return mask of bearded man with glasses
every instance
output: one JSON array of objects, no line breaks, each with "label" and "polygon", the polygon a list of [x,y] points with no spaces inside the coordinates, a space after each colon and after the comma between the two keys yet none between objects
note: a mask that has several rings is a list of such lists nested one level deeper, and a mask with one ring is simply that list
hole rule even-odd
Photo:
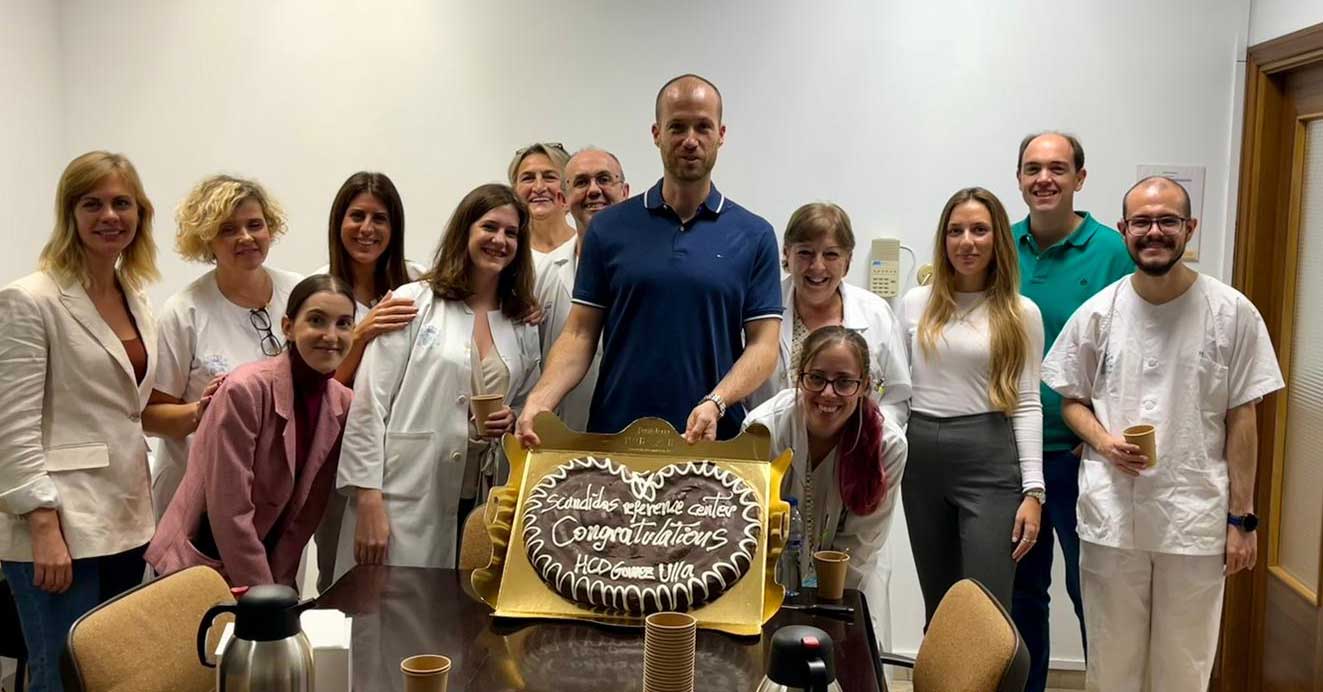
[{"label": "bearded man with glasses", "polygon": [[[1084,304],[1067,323],[1042,366],[1043,381],[1062,396],[1064,421],[1084,440],[1078,512],[1086,628],[1090,638],[1086,689],[1112,692],[1207,689],[1216,652],[1225,577],[1255,567],[1258,521],[1253,508],[1257,442],[1256,403],[1284,385],[1264,322],[1255,306],[1240,292],[1180,262],[1197,225],[1186,190],[1173,180],[1152,176],[1140,181],[1123,197],[1123,219],[1118,225],[1139,271],[1107,287]],[[1127,427],[1150,424],[1155,430],[1155,459],[1122,436]]]}]

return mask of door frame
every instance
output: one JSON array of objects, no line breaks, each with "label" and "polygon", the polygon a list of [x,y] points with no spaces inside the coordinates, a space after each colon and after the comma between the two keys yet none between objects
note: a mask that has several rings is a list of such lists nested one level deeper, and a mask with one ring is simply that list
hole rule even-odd
[{"label": "door frame", "polygon": [[[1247,49],[1244,115],[1234,247],[1232,284],[1260,308],[1285,374],[1289,378],[1291,321],[1297,256],[1298,213],[1299,185],[1282,184],[1301,168],[1303,151],[1303,128],[1288,99],[1282,77],[1291,70],[1323,64],[1323,23]],[[1218,664],[1211,689],[1223,692],[1261,690],[1269,563],[1277,556],[1271,529],[1258,535],[1259,562],[1255,570],[1230,577],[1227,582]],[[1284,444],[1286,402],[1283,396],[1270,396],[1259,405],[1256,507],[1274,527],[1280,512],[1281,457]],[[1323,670],[1323,637],[1314,654],[1313,670]],[[1303,599],[1308,595],[1293,588]]]}]

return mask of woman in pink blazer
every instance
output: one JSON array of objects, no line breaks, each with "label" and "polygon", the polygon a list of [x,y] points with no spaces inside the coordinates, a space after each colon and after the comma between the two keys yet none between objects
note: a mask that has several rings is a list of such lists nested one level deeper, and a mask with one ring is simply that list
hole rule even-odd
[{"label": "woman in pink blazer", "polygon": [[323,515],[333,489],[343,428],[352,392],[332,377],[351,346],[355,309],[352,290],[342,281],[328,275],[313,275],[300,282],[291,293],[282,323],[287,345],[286,353],[233,370],[216,392],[196,432],[184,478],[164,514],[145,557],[160,575],[203,563],[218,570],[235,586],[275,583],[294,585],[301,554]]}]

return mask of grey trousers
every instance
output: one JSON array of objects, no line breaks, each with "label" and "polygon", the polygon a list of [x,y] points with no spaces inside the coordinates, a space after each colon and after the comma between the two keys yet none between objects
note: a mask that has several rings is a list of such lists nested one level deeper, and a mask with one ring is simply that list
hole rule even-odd
[{"label": "grey trousers", "polygon": [[1022,500],[1019,458],[1009,418],[998,412],[937,419],[917,412],[911,414],[907,434],[909,459],[902,483],[902,499],[917,573],[925,604],[925,630],[947,590],[959,579],[972,578],[982,583],[1010,612],[1016,565],[1011,556],[1015,546],[1011,540],[1016,512]]}]

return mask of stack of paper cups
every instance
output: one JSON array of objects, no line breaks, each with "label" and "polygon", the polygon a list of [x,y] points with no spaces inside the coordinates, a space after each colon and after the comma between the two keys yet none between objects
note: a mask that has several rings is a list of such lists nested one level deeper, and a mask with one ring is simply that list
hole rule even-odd
[{"label": "stack of paper cups", "polygon": [[675,612],[653,613],[646,618],[644,653],[644,692],[692,692],[694,688],[696,619],[687,614]]}]

